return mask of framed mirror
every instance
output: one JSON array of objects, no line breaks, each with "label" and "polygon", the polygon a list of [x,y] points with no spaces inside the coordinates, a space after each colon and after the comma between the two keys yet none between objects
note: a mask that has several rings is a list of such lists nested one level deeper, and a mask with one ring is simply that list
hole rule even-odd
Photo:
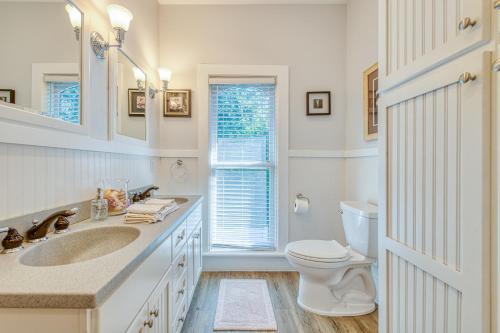
[{"label": "framed mirror", "polygon": [[82,55],[83,13],[73,2],[61,0],[43,2],[26,0],[0,1],[0,45],[2,45],[0,58],[0,116],[12,119],[19,119],[44,125],[44,120],[58,128],[58,122],[80,128],[83,123],[82,106]]},{"label": "framed mirror", "polygon": [[113,116],[110,122],[113,126],[111,132],[117,134],[118,138],[126,138],[147,142],[147,98],[146,94],[147,80],[145,72],[121,49],[117,49],[115,55],[111,54],[110,57],[115,59],[110,67],[110,78],[114,83],[114,96],[110,96],[111,109]]}]

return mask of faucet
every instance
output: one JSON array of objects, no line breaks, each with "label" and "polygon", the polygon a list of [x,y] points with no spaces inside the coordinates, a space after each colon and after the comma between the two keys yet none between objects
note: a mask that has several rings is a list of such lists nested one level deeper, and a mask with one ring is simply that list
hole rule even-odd
[{"label": "faucet", "polygon": [[23,249],[22,243],[24,239],[24,237],[20,235],[16,229],[8,227],[3,227],[1,228],[0,229],[0,233],[5,233],[6,231],[7,235],[3,240],[1,244],[2,244],[3,249],[0,253],[5,254],[17,252]]},{"label": "faucet", "polygon": [[137,202],[145,199],[151,196],[150,192],[154,190],[158,190],[160,188],[156,186],[151,186],[143,191],[142,193],[135,193],[132,198],[133,203],[134,202]]},{"label": "faucet", "polygon": [[41,223],[38,219],[33,221],[33,225],[27,232],[27,241],[33,243],[42,241],[47,240],[46,236],[49,228],[53,221],[56,221],[54,225],[55,231],[56,234],[63,233],[67,232],[70,224],[69,220],[67,218],[74,215],[79,212],[79,208],[74,208],[70,210],[62,210],[54,213],[45,218]]}]

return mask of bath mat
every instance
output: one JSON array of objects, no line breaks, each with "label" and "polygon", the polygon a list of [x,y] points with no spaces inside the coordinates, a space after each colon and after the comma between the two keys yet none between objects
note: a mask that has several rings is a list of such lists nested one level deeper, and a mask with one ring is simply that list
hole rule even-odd
[{"label": "bath mat", "polygon": [[239,330],[250,331],[254,330],[259,331],[277,331],[277,326],[266,280],[256,279],[221,279],[216,314],[214,324],[214,331],[237,331]]}]

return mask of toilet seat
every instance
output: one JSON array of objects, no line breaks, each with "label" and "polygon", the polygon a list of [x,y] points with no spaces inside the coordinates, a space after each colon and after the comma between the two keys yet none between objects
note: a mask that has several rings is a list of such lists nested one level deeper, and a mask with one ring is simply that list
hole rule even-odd
[{"label": "toilet seat", "polygon": [[302,240],[294,242],[288,244],[285,251],[291,256],[304,260],[309,261],[325,263],[336,263],[348,260],[351,256],[347,248],[344,247],[335,240],[326,241],[324,240]]}]

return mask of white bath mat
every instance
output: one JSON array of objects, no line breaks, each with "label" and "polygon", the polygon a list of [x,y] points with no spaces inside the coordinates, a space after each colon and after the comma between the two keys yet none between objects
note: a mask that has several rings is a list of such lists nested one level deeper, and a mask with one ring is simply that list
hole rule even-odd
[{"label": "white bath mat", "polygon": [[258,279],[224,279],[220,281],[219,295],[214,325],[214,331],[235,331],[239,330],[250,331],[254,330],[259,331],[266,330],[273,331],[277,330],[277,326],[271,301],[266,281]]}]

